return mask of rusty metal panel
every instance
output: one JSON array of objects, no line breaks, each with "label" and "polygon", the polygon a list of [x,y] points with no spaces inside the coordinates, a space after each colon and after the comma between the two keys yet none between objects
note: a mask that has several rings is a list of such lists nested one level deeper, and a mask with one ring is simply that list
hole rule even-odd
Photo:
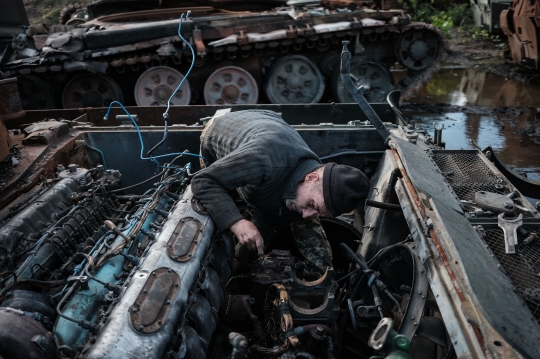
[{"label": "rusty metal panel", "polygon": [[10,138],[7,130],[2,121],[0,121],[0,161],[7,157],[9,154],[9,149],[11,144],[10,142]]},{"label": "rusty metal panel", "polygon": [[152,333],[159,329],[164,324],[171,309],[171,304],[180,290],[180,279],[177,273],[168,268],[159,268],[150,274],[145,284],[134,303],[130,308],[130,316],[132,327],[138,331],[147,334]]},{"label": "rusty metal panel", "polygon": [[[17,86],[17,78],[0,79],[0,121],[6,121],[18,119],[24,117],[25,113],[22,108],[21,100],[19,94]],[[0,71],[0,76],[4,76],[3,75]]]},{"label": "rusty metal panel", "polygon": [[202,235],[202,226],[201,222],[194,218],[190,217],[186,217],[181,220],[174,231],[167,245],[167,253],[174,261],[185,262],[190,260],[195,252]]}]

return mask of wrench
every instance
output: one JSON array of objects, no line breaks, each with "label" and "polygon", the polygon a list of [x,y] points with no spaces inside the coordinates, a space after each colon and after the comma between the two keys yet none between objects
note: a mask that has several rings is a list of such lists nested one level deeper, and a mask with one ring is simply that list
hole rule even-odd
[{"label": "wrench", "polygon": [[507,254],[515,254],[515,247],[518,243],[517,230],[523,223],[522,218],[522,213],[515,219],[504,219],[504,213],[498,214],[498,226],[503,229],[504,234],[505,246],[505,250]]}]

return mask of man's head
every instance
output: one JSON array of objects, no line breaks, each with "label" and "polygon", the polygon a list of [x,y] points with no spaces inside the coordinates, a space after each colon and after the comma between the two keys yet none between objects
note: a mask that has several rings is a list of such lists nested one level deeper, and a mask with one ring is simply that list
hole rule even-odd
[{"label": "man's head", "polygon": [[367,195],[369,187],[369,181],[363,172],[353,167],[333,163],[329,163],[306,175],[303,182],[298,184],[295,198],[286,201],[287,207],[292,210],[299,212],[305,218],[317,214],[321,216],[329,216],[334,217],[352,211]]}]

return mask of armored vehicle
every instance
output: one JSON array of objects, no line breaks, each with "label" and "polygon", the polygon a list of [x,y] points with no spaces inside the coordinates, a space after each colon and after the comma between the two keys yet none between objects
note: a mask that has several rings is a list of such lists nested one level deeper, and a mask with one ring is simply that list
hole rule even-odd
[{"label": "armored vehicle", "polygon": [[473,13],[473,16],[476,26],[481,27],[492,34],[502,34],[503,30],[501,29],[500,18],[501,12],[508,9],[512,1],[510,0],[470,0]]},{"label": "armored vehicle", "polygon": [[[347,72],[351,53],[343,51],[342,80],[357,104],[310,104],[207,106],[171,106],[169,128],[161,127],[163,107],[117,107],[27,112],[24,118],[7,121],[15,144],[12,155],[20,159],[0,193],[0,284],[0,355],[4,358],[299,358],[539,358],[540,284],[539,214],[513,183],[514,177],[502,175],[493,152],[476,150],[445,150],[441,128],[431,136],[400,113],[394,91],[385,104],[368,104]],[[228,232],[218,233],[206,211],[190,190],[190,179],[199,168],[197,155],[203,123],[224,111],[235,111],[251,108],[274,110],[282,114],[323,161],[333,161],[361,168],[372,180],[365,204],[349,214],[321,220],[334,252],[333,265],[321,274],[309,266],[293,246],[290,231],[280,231],[268,245],[265,257],[243,270],[233,269],[234,239]],[[168,134],[151,158],[145,155],[144,145],[160,141],[164,132]],[[538,194],[538,186],[531,182],[519,188]],[[248,218],[249,205],[237,202]]]},{"label": "armored vehicle", "polygon": [[[366,96],[371,102],[382,101],[394,87],[394,80],[389,68],[398,62],[408,71],[403,81],[396,86],[404,90],[423,80],[436,68],[444,53],[444,46],[440,32],[429,24],[413,22],[402,10],[390,9],[396,2],[352,1],[291,1],[286,4],[279,2],[249,2],[240,7],[237,2],[204,2],[213,6],[145,9],[158,1],[138,2],[98,1],[90,6],[85,14],[67,21],[67,25],[45,26],[32,26],[15,38],[0,60],[0,69],[9,77],[17,77],[24,109],[103,107],[116,100],[132,105],[147,106],[164,105],[172,92],[194,64],[191,74],[174,99],[173,105],[201,104],[312,103],[323,101],[348,102],[353,100],[344,89],[336,70],[338,62],[341,40],[346,39],[353,44],[354,61],[351,71],[357,84],[367,88]],[[143,10],[117,13],[116,5],[147,4]],[[180,30],[178,20],[190,8],[191,14],[183,20]],[[195,47],[195,53],[191,52],[179,35]],[[110,14],[93,18],[93,14],[107,13],[109,8]],[[178,1],[166,6],[184,4]],[[87,16],[92,20],[80,23]]]},{"label": "armored vehicle", "polygon": [[516,63],[535,70],[540,70],[540,2],[536,0],[532,1],[513,0],[509,9],[503,11],[500,16],[501,26],[506,36],[507,34],[513,61]]}]

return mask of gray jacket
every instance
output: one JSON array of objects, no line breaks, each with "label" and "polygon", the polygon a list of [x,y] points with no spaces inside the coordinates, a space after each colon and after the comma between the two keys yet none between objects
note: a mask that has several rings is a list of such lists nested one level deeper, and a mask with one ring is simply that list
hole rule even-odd
[{"label": "gray jacket", "polygon": [[283,204],[285,198],[294,198],[297,184],[309,173],[316,169],[321,163],[318,157],[307,145],[300,135],[275,112],[263,110],[248,110],[229,113],[213,120],[201,146],[201,151],[209,166],[195,175],[192,181],[192,189],[195,195],[206,208],[221,232],[243,218],[228,192],[236,189],[241,197],[259,211],[268,216],[279,216],[284,209]]}]

